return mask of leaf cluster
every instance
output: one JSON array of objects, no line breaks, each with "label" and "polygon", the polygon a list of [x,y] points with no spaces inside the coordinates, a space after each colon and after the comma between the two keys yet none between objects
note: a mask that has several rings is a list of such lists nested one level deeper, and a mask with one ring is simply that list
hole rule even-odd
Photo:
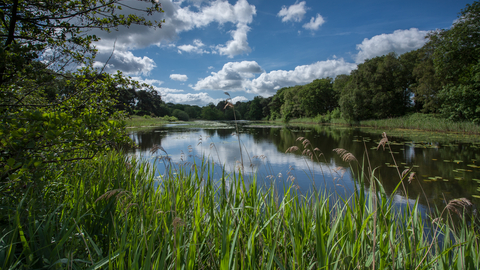
[{"label": "leaf cluster", "polygon": [[93,158],[97,153],[114,148],[118,148],[131,143],[120,120],[123,116],[120,105],[120,97],[133,88],[151,92],[151,87],[137,83],[121,74],[109,75],[92,67],[96,51],[93,42],[100,40],[93,32],[99,30],[108,31],[133,25],[142,25],[148,27],[160,27],[162,22],[147,20],[146,16],[162,11],[157,1],[138,1],[140,8],[129,6],[118,0],[105,0],[59,1],[55,0],[39,1],[6,0],[0,2],[0,165],[0,182],[6,185],[2,192],[10,193],[14,191],[16,186],[41,179],[48,164],[55,164],[61,166],[73,161]]}]

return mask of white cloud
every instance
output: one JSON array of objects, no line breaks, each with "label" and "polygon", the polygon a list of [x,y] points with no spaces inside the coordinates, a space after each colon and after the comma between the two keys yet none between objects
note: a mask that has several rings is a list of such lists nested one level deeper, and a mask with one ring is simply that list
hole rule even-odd
[{"label": "white cloud", "polygon": [[239,23],[236,30],[230,32],[233,38],[234,39],[227,42],[226,45],[218,45],[216,48],[221,55],[227,55],[230,59],[237,55],[245,53],[250,53],[251,49],[248,44],[247,37],[247,32],[251,29],[245,24]]},{"label": "white cloud", "polygon": [[294,70],[284,71],[286,70],[278,70],[267,73],[262,73],[258,78],[251,80],[251,91],[264,96],[269,96],[274,94],[279,89],[285,87],[297,85],[301,85],[309,83],[316,79],[328,77],[334,78],[338,75],[343,74],[349,74],[351,70],[355,69],[357,67],[355,64],[346,62],[345,62],[343,58],[333,60],[321,61],[308,65],[297,66]]},{"label": "white cloud", "polygon": [[242,96],[238,96],[233,98],[232,97],[231,103],[234,104],[235,104],[240,101],[240,102],[244,102],[249,100],[246,97]]},{"label": "white cloud", "polygon": [[132,79],[141,83],[145,83],[152,86],[157,87],[164,83],[164,82],[159,80],[153,79],[143,79],[140,77],[132,77]]},{"label": "white cloud", "polygon": [[303,25],[303,28],[308,29],[314,31],[318,30],[320,26],[324,24],[325,22],[324,18],[319,14],[317,14],[316,18],[314,17],[311,18],[310,22]]},{"label": "white cloud", "polygon": [[196,90],[202,90],[207,89],[211,90],[234,91],[246,91],[247,89],[248,79],[254,77],[254,74],[264,72],[260,66],[257,62],[253,61],[243,61],[241,62],[229,62],[224,65],[222,69],[218,72],[211,72],[212,75],[198,81],[192,88]]},{"label": "white cloud", "polygon": [[429,32],[425,31],[421,31],[416,28],[412,28],[408,30],[397,30],[390,34],[385,34],[377,35],[369,39],[365,38],[361,44],[357,44],[356,48],[359,51],[355,58],[356,63],[360,63],[367,59],[369,59],[378,56],[384,55],[390,52],[395,52],[400,55],[406,52],[420,48],[426,43],[425,35]]},{"label": "white cloud", "polygon": [[197,93],[191,94],[193,93],[183,94],[173,94],[167,93],[162,95],[162,100],[163,100],[168,103],[169,102],[182,104],[186,104],[202,106],[212,103],[216,104],[221,101],[226,99],[219,98],[217,99],[210,97],[207,93],[203,92],[199,92],[201,93]]},{"label": "white cloud", "polygon": [[[279,89],[285,87],[310,83],[314,80],[327,77],[335,77],[341,74],[348,74],[352,70],[356,68],[356,64],[346,62],[342,59],[337,59],[317,62],[310,65],[297,66],[294,70],[287,71],[283,70],[277,70],[269,72],[263,72],[259,64],[254,61],[232,62],[226,63],[220,71],[211,73],[212,75],[198,81],[192,88],[198,90],[244,91],[257,94],[264,96],[271,96]],[[262,73],[256,78],[255,74]]]},{"label": "white cloud", "polygon": [[206,54],[211,53],[201,48],[205,46],[200,39],[196,39],[193,41],[193,45],[181,45],[177,47],[179,50],[180,55],[181,53],[181,51],[186,51],[185,52],[201,54],[208,53]]},{"label": "white cloud", "polygon": [[[96,60],[93,67],[101,69],[105,66],[104,71],[110,73],[116,73],[117,69],[121,71],[128,75],[143,75],[148,76],[151,70],[156,67],[155,62],[150,58],[146,56],[140,57],[134,56],[132,52],[128,51],[115,51],[111,54],[103,53],[99,49],[99,55]],[[111,55],[111,59],[108,59],[110,56]]]},{"label": "white cloud", "polygon": [[[96,67],[102,67],[114,49],[115,53],[107,66],[109,72],[115,72],[117,69],[131,75],[148,74],[155,66],[153,60],[147,57],[134,57],[131,50],[145,48],[151,46],[165,46],[171,48],[176,47],[172,43],[177,39],[179,33],[207,26],[212,23],[224,24],[231,23],[234,28],[232,35],[233,39],[225,44],[222,48],[223,54],[231,57],[236,54],[249,52],[246,34],[249,29],[247,25],[251,23],[256,12],[256,8],[245,0],[238,0],[234,5],[224,0],[206,1],[196,0],[192,1],[196,8],[184,1],[164,0],[162,4],[163,13],[154,14],[146,19],[160,21],[165,19],[161,29],[135,25],[128,27],[119,27],[117,31],[106,32],[97,29],[90,31],[102,39],[94,44],[99,51],[97,55]],[[122,2],[133,9],[124,8],[117,14],[127,14],[132,13],[141,16],[146,14],[136,10],[145,9],[149,6],[148,1],[126,0]],[[208,53],[203,47],[203,43],[200,42],[178,46],[179,52]]]},{"label": "white cloud", "polygon": [[187,75],[181,74],[171,74],[170,77],[170,79],[178,81],[187,81],[188,79]]},{"label": "white cloud", "polygon": [[307,3],[304,1],[300,2],[296,2],[295,4],[288,7],[284,6],[282,8],[278,13],[277,15],[278,17],[282,17],[282,22],[286,22],[290,21],[299,22],[303,19],[307,9],[305,5]]}]

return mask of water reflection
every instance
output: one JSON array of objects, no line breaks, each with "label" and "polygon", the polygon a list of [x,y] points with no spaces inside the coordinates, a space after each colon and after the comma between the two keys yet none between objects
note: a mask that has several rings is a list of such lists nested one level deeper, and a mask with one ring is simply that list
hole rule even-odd
[{"label": "water reflection", "polygon": [[[319,126],[310,128],[289,127],[285,128],[271,127],[247,127],[241,128],[240,136],[243,154],[244,172],[247,177],[256,176],[259,183],[268,185],[273,181],[279,185],[294,183],[304,194],[314,187],[342,196],[348,196],[354,189],[355,183],[352,178],[352,171],[364,167],[375,171],[388,194],[392,193],[399,182],[400,176],[404,170],[409,169],[417,174],[412,182],[404,181],[405,190],[401,187],[392,198],[397,202],[404,204],[412,200],[406,200],[405,189],[409,199],[420,198],[420,204],[442,208],[445,201],[455,198],[465,197],[475,202],[480,174],[478,145],[474,144],[425,142],[406,141],[402,138],[389,137],[390,147],[376,149],[382,134],[368,134],[357,129]],[[228,173],[238,171],[241,166],[240,150],[234,128],[205,129],[195,128],[190,129],[173,126],[154,129],[150,131],[132,132],[131,137],[140,147],[129,151],[147,158],[152,157],[150,150],[154,144],[162,145],[174,163],[198,162],[203,158],[208,158],[218,164],[223,164]],[[336,148],[342,148],[353,154],[359,162],[350,163],[345,161],[332,150]],[[319,150],[313,160],[303,149],[314,151],[315,147]],[[300,149],[293,153],[284,153],[290,146],[296,146]],[[305,149],[299,137],[307,139],[310,143]]]}]

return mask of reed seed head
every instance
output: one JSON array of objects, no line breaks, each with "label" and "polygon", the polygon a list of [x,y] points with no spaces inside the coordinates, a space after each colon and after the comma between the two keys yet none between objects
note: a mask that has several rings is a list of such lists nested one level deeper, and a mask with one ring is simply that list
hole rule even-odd
[{"label": "reed seed head", "polygon": [[353,154],[344,149],[340,148],[336,148],[332,150],[334,151],[341,157],[343,161],[348,162],[357,161],[357,160]]},{"label": "reed seed head", "polygon": [[286,153],[292,153],[299,150],[300,149],[296,146],[292,146],[288,148],[285,152]]},{"label": "reed seed head", "polygon": [[458,198],[460,199],[456,199],[450,200],[446,207],[446,209],[455,213],[460,217],[462,217],[463,213],[463,210],[465,210],[465,208],[469,208],[469,207],[473,206],[472,202],[469,200],[465,198]]},{"label": "reed seed head", "polygon": [[162,146],[158,144],[154,144],[151,149],[150,152],[152,154],[153,154],[159,150],[161,150],[163,152],[168,155],[164,148]]},{"label": "reed seed head", "polygon": [[382,147],[383,145],[383,150],[385,150],[385,145],[388,141],[388,136],[387,138],[386,132],[383,132],[382,134],[382,138],[377,147],[377,151],[381,145]]}]

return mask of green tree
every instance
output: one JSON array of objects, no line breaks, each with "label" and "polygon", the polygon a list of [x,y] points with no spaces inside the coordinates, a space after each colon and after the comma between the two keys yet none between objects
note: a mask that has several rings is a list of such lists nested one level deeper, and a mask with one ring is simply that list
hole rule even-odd
[{"label": "green tree", "polygon": [[480,52],[480,2],[475,1],[460,12],[458,20],[454,23],[450,29],[438,31],[429,35],[429,44],[434,47],[433,60],[436,75],[444,79],[443,86],[438,96],[442,105],[440,111],[447,117],[454,120],[467,120],[479,122],[480,118],[480,109],[478,106],[480,98],[480,90],[478,80]]},{"label": "green tree", "polygon": [[283,88],[279,90],[278,90],[274,96],[272,98],[268,105],[270,109],[270,120],[274,120],[282,117],[281,114],[281,108],[284,103],[284,91],[288,88]]},{"label": "green tree", "polygon": [[215,108],[215,105],[211,104],[212,105],[208,105],[202,108],[201,117],[202,119],[207,120],[222,120],[224,119],[224,115],[223,112]]},{"label": "green tree", "polygon": [[434,53],[430,43],[428,43],[415,52],[417,57],[417,62],[412,73],[416,81],[411,86],[412,92],[414,93],[415,109],[424,113],[438,113],[441,105],[438,95],[439,91],[442,89],[443,79],[436,72],[434,66],[432,54]]},{"label": "green tree", "polygon": [[256,96],[250,103],[249,109],[245,116],[246,119],[251,120],[261,120],[263,115],[262,109],[261,102],[263,98],[260,96]]},{"label": "green tree", "polygon": [[433,58],[435,68],[439,76],[446,79],[446,84],[469,83],[473,76],[472,70],[480,58],[480,2],[476,1],[471,4],[467,4],[465,9],[461,10],[459,17],[454,23],[450,29],[446,30],[439,30],[428,35],[429,42],[434,49]]},{"label": "green tree", "polygon": [[182,121],[188,121],[189,119],[189,115],[185,112],[181,110],[177,109],[176,109],[172,112],[172,116],[173,116]]},{"label": "green tree", "polygon": [[[0,28],[0,179],[13,185],[23,176],[30,175],[29,179],[39,178],[43,168],[49,164],[64,164],[71,161],[91,158],[100,151],[130,142],[121,123],[115,120],[122,116],[114,111],[117,93],[114,93],[123,82],[119,79],[122,75],[115,76],[105,75],[91,67],[96,51],[92,43],[100,39],[87,31],[91,29],[99,29],[107,31],[122,26],[129,26],[135,24],[149,26],[160,26],[160,22],[153,22],[137,15],[125,15],[115,12],[122,7],[128,7],[117,0],[98,1],[94,0],[70,1],[30,1],[9,0],[0,2],[1,17]],[[152,0],[144,11],[146,15],[161,11],[160,5]],[[84,66],[73,72],[66,72],[65,67]]]},{"label": "green tree", "polygon": [[359,65],[357,69],[351,72],[350,79],[343,89],[339,101],[342,113],[348,119],[356,120],[386,118],[404,115],[411,104],[409,84],[410,80],[409,69],[398,59],[393,52],[387,55],[370,59]]},{"label": "green tree", "polygon": [[300,98],[300,105],[304,111],[302,116],[309,117],[313,117],[319,114],[324,114],[332,110],[338,106],[337,98],[335,93],[333,90],[333,80],[329,77],[322,79],[316,79],[311,83],[303,86],[297,94]]}]

